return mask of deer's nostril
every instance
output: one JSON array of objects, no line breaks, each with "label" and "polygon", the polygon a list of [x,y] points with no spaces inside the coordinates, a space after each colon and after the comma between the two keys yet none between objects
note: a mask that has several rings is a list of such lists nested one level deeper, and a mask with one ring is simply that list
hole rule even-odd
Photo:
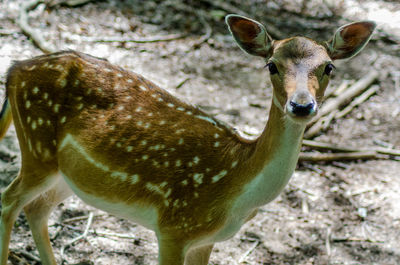
[{"label": "deer's nostril", "polygon": [[294,101],[290,101],[289,103],[291,108],[290,110],[294,115],[299,116],[307,116],[313,114],[315,111],[315,103],[316,102],[312,101],[307,104],[299,104]]}]

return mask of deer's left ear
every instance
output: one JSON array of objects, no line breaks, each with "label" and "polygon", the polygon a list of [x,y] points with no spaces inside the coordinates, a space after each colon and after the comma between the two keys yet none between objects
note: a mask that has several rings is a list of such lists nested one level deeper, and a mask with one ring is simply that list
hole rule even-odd
[{"label": "deer's left ear", "polygon": [[339,59],[343,59],[350,58],[354,56],[363,49],[370,39],[373,32],[376,26],[375,22],[369,21],[362,21],[345,25],[339,28],[334,35],[332,39],[326,43],[327,49],[330,56],[332,60]]},{"label": "deer's left ear", "polygon": [[251,19],[242,16],[236,15],[228,15],[225,19],[231,33],[241,49],[248,53],[252,55],[264,57],[264,58],[269,56],[272,40],[272,39],[268,34],[264,26],[260,23]]}]

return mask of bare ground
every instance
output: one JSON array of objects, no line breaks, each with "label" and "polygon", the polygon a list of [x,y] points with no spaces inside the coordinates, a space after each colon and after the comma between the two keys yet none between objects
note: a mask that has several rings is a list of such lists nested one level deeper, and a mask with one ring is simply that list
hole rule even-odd
[{"label": "bare ground", "polygon": [[[216,245],[209,264],[400,264],[400,163],[392,159],[347,162],[319,163],[301,163],[286,189],[275,201],[261,208],[257,217],[245,225],[234,238]],[[133,43],[109,43],[93,42],[93,38],[117,36],[121,37],[142,38],[178,33],[172,27],[183,29],[189,25],[178,24],[183,20],[178,13],[169,14],[169,23],[161,23],[164,18],[149,3],[141,7],[127,4],[121,6],[111,1],[87,5],[77,8],[59,8],[45,13],[40,7],[31,14],[31,24],[40,29],[44,37],[62,49],[74,49],[107,59],[113,63],[144,75],[177,96],[195,104],[247,134],[256,135],[262,130],[267,119],[271,95],[271,86],[262,60],[245,55],[234,44],[220,20],[213,24],[219,27],[205,44],[197,45],[204,30],[200,23],[198,33],[176,41],[141,44]],[[347,116],[331,125],[328,131],[315,139],[355,147],[374,146],[378,143],[385,143],[395,148],[400,149],[400,46],[377,33],[363,53],[347,62],[336,62],[337,70],[331,83],[331,89],[337,87],[343,79],[354,80],[368,74],[373,67],[382,73],[379,92]],[[72,219],[93,212],[95,216],[87,238],[66,249],[65,264],[74,264],[85,261],[97,264],[157,264],[157,244],[153,233],[135,224],[99,211],[84,204],[74,196],[56,208],[49,221],[50,233],[56,256],[60,260],[60,249],[71,240],[83,233],[87,219],[77,220]],[[24,59],[41,54],[21,32],[14,22],[21,1],[4,1],[0,6],[0,96],[3,97],[5,73],[12,60]],[[399,16],[400,4],[394,1],[364,1],[362,6],[358,1],[344,1],[343,18],[332,19],[339,27],[344,21],[362,19],[381,12],[383,16]],[[12,264],[38,264],[21,251],[38,256],[25,217],[21,213],[13,230],[10,260]],[[13,127],[0,144],[0,185],[2,191],[17,173],[20,165],[20,155]],[[307,34],[328,38],[334,32],[318,32],[314,29],[304,28],[302,32],[282,31],[286,35]],[[400,23],[396,24],[383,24],[378,27],[398,37]],[[299,1],[294,1],[286,7],[291,12],[295,12]],[[321,6],[310,10],[328,12]]]}]

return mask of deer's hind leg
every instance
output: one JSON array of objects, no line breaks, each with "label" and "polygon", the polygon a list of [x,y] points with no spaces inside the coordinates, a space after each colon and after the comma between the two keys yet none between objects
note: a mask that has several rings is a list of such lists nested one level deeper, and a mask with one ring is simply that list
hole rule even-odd
[{"label": "deer's hind leg", "polygon": [[[22,208],[31,202],[41,194],[42,194],[54,186],[58,179],[56,172],[56,164],[44,164],[39,160],[32,158],[29,154],[23,153],[22,162],[22,166],[19,174],[9,186],[4,191],[1,196],[2,205],[0,229],[0,265],[7,265],[9,244],[12,228],[16,219]],[[28,155],[30,159],[26,159]]]},{"label": "deer's hind leg", "polygon": [[58,182],[50,189],[25,206],[24,209],[35,243],[39,252],[42,264],[47,265],[53,265],[57,264],[52,249],[48,232],[48,218],[55,207],[73,193],[62,177],[58,175]]}]

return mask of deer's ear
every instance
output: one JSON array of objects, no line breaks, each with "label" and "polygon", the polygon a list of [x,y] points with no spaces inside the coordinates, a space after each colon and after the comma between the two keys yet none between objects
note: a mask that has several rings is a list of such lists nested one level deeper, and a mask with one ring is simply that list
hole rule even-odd
[{"label": "deer's ear", "polygon": [[332,39],[326,43],[329,54],[332,60],[339,59],[344,59],[353,57],[363,49],[370,39],[373,32],[376,26],[375,22],[369,21],[362,21],[345,25],[339,28],[334,35]]},{"label": "deer's ear", "polygon": [[242,16],[236,15],[228,15],[225,19],[231,33],[241,49],[248,53],[252,55],[264,57],[268,57],[270,52],[271,45],[272,39],[268,34],[264,26],[258,22]]}]

